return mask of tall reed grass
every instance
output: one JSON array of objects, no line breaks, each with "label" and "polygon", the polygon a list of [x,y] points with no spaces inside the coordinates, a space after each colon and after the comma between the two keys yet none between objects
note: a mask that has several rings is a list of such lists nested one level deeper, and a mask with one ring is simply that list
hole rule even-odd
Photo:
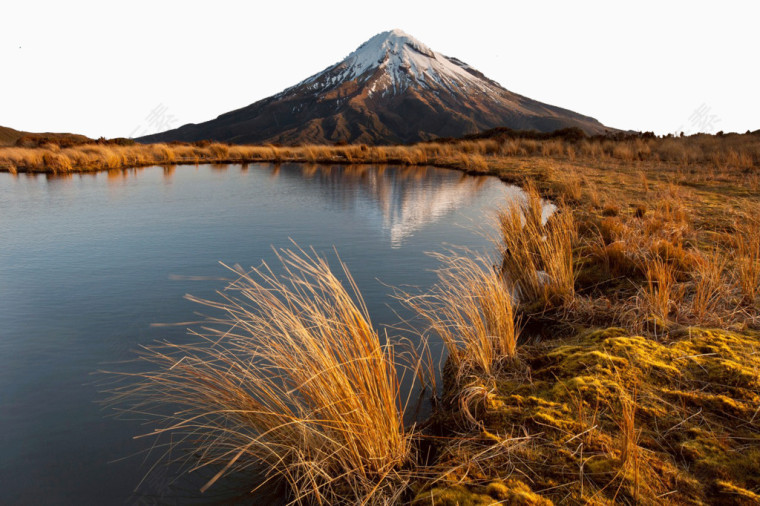
[{"label": "tall reed grass", "polygon": [[148,413],[158,422],[151,435],[170,434],[175,447],[188,449],[192,468],[211,466],[219,471],[202,489],[206,489],[227,472],[258,470],[271,479],[283,479],[289,484],[292,502],[315,504],[392,504],[403,489],[402,467],[412,458],[411,433],[405,429],[393,346],[381,344],[356,286],[343,262],[339,264],[346,286],[334,275],[325,259],[299,249],[278,252],[285,273],[277,276],[266,264],[242,274],[222,292],[218,301],[189,298],[220,313],[206,321],[202,329],[194,332],[195,344],[160,344],[143,348],[140,359],[150,365],[150,371],[124,377],[130,382],[113,390],[111,402],[129,404],[129,412]]}]

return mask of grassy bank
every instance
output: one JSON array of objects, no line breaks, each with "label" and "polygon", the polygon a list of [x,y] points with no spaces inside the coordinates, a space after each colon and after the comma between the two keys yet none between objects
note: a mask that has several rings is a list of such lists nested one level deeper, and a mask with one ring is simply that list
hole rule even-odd
[{"label": "grassy bank", "polygon": [[409,146],[378,146],[356,145],[334,146],[307,145],[290,147],[231,145],[207,142],[141,145],[124,139],[77,144],[71,143],[57,143],[52,139],[28,146],[0,147],[0,170],[12,172],[48,172],[57,173],[119,169],[151,165],[214,163],[293,162],[326,163],[383,163],[413,165],[436,165],[476,171],[491,171],[499,160],[526,160],[549,159],[572,163],[577,162],[670,165],[688,170],[695,167],[705,168],[710,174],[737,171],[750,171],[760,163],[760,134],[677,137],[662,138],[637,136],[616,138],[552,138],[542,139],[505,137],[494,133],[495,137],[422,143]]},{"label": "grassy bank", "polygon": [[[338,285],[295,282],[299,302],[283,304],[266,290],[254,289],[264,315],[254,317],[216,305],[236,317],[231,326],[271,335],[310,337],[315,328],[326,328],[317,340],[325,347],[288,349],[280,366],[263,370],[280,372],[297,357],[335,357],[332,363],[313,361],[279,393],[239,391],[240,384],[259,385],[265,378],[231,374],[229,347],[209,357],[193,349],[172,355],[158,348],[147,354],[162,373],[146,377],[150,401],[188,403],[187,421],[169,419],[164,431],[176,430],[219,446],[200,452],[223,470],[262,461],[292,485],[294,500],[305,502],[412,502],[416,504],[607,504],[612,503],[753,504],[760,500],[760,160],[756,135],[662,139],[583,140],[483,139],[392,148],[357,146],[278,148],[273,147],[179,146],[188,157],[217,150],[221,161],[283,161],[432,164],[497,176],[524,186],[528,198],[520,205],[507,206],[493,219],[497,246],[488,259],[460,252],[442,255],[438,286],[429,292],[399,294],[444,342],[450,357],[443,371],[444,393],[424,433],[403,429],[391,354],[366,333],[368,320],[360,304],[334,315],[332,300]],[[337,383],[354,386],[322,397],[334,380],[323,383],[297,413],[279,397],[356,362],[386,364]],[[217,438],[231,424],[244,428],[245,440]],[[233,349],[264,351],[233,333]],[[557,205],[557,211],[545,222],[541,210],[546,197]],[[263,396],[275,400],[265,408],[238,403]],[[119,147],[152,151],[161,156],[173,146]],[[291,259],[302,273],[315,272],[310,264]],[[288,436],[259,446],[263,434]],[[377,401],[371,414],[358,409],[369,399]],[[224,333],[204,338],[216,347]],[[344,348],[357,353],[337,357],[331,354]],[[246,375],[255,374],[246,362],[239,367]],[[367,421],[376,417],[384,422],[375,427]],[[324,268],[317,279],[332,279]],[[372,449],[360,442],[372,438]]]},{"label": "grassy bank", "polygon": [[[491,504],[500,501],[528,504],[606,504],[610,503],[753,504],[760,500],[760,340],[760,202],[757,161],[742,167],[721,165],[715,156],[696,162],[623,161],[612,157],[583,161],[543,157],[529,159],[491,158],[487,172],[524,185],[529,198],[521,208],[506,208],[499,215],[501,265],[494,263],[504,279],[503,290],[520,295],[512,311],[522,331],[515,352],[504,353],[487,367],[472,368],[450,360],[446,370],[444,399],[435,419],[440,434],[458,434],[456,442],[439,445],[440,483],[421,485],[416,504]],[[544,225],[540,216],[540,197],[550,197],[559,209]],[[482,317],[494,316],[483,307]]]}]

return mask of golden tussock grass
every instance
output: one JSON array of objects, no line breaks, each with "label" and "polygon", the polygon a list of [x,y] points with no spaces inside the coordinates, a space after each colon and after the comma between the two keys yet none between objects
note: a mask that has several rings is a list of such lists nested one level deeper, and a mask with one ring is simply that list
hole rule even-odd
[{"label": "golden tussock grass", "polygon": [[479,154],[465,154],[463,153],[459,155],[458,164],[463,168],[472,171],[480,172],[488,170],[488,164],[485,157]]},{"label": "golden tussock grass", "polygon": [[[621,392],[620,401],[621,409],[618,423],[621,437],[620,446],[620,459],[626,467],[633,468],[634,472],[638,473],[639,450],[638,443],[639,435],[636,429],[637,391],[635,387],[632,392]],[[618,375],[618,382],[623,383]]]},{"label": "golden tussock grass", "polygon": [[501,268],[502,273],[516,288],[520,302],[528,304],[538,304],[545,307],[553,305],[558,305],[571,300],[574,294],[574,269],[573,246],[577,233],[573,215],[567,207],[559,207],[544,223],[543,214],[543,202],[534,187],[529,186],[526,190],[527,201],[522,205],[514,203],[499,212],[498,219],[501,240],[504,253]]},{"label": "golden tussock grass", "polygon": [[641,291],[646,310],[658,318],[662,322],[667,321],[672,310],[678,306],[681,299],[679,291],[676,284],[676,270],[673,264],[657,256],[646,261],[641,269],[645,271],[646,283]]},{"label": "golden tussock grass", "polygon": [[438,283],[431,292],[420,295],[403,294],[398,297],[428,323],[430,331],[442,339],[459,378],[473,371],[489,375],[516,357],[519,329],[516,321],[512,287],[489,258],[466,251],[462,253],[434,254],[443,266],[437,271]]},{"label": "golden tussock grass", "polygon": [[716,247],[711,251],[697,256],[691,276],[694,284],[694,291],[691,303],[691,311],[698,323],[714,323],[711,316],[716,313],[721,301],[725,296],[725,283],[723,279],[723,275],[727,265],[726,256]]},{"label": "golden tussock grass", "polygon": [[335,276],[324,259],[302,250],[282,250],[278,254],[285,273],[277,276],[266,265],[240,275],[220,295],[221,301],[191,299],[217,311],[220,316],[210,317],[201,330],[193,333],[198,341],[187,344],[159,344],[143,348],[140,358],[151,366],[151,371],[124,377],[130,382],[113,390],[110,403],[127,404],[127,413],[151,414],[157,424],[149,436],[171,434],[173,451],[188,450],[191,470],[210,465],[219,472],[202,489],[206,489],[227,472],[259,470],[267,479],[281,479],[289,483],[293,503],[340,504],[359,500],[364,504],[393,503],[404,486],[403,466],[412,458],[411,433],[405,429],[393,346],[381,344],[357,288],[344,264],[339,264],[345,283]]},{"label": "golden tussock grass", "polygon": [[753,305],[760,290],[760,205],[755,205],[747,215],[741,217],[741,221],[737,225],[735,258],[737,283],[740,289],[745,303]]},{"label": "golden tussock grass", "polygon": [[566,170],[564,176],[558,183],[555,190],[565,202],[579,202],[582,198],[584,182],[575,170]]}]

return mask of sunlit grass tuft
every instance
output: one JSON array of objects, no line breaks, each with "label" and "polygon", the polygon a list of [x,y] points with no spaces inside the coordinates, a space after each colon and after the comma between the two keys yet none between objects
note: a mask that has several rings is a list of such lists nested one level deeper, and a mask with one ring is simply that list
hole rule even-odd
[{"label": "sunlit grass tuft", "polygon": [[428,324],[430,329],[442,339],[460,377],[473,371],[490,375],[501,366],[516,357],[519,329],[515,318],[513,290],[489,258],[467,251],[462,254],[452,253],[432,255],[441,262],[441,268],[437,271],[438,283],[431,292],[414,296],[405,293],[400,297],[406,305],[410,307]]},{"label": "sunlit grass tuft", "polygon": [[678,306],[679,297],[676,282],[676,270],[673,264],[658,256],[653,257],[655,258],[647,259],[641,269],[645,272],[646,278],[646,284],[642,287],[641,292],[646,308],[662,322],[666,322],[672,310]]},{"label": "sunlit grass tuft", "polygon": [[572,214],[568,208],[560,207],[547,219],[543,220],[543,207],[541,199],[536,190],[530,186],[526,188],[527,202],[522,205],[515,203],[500,212],[498,218],[504,255],[501,269],[506,278],[517,288],[521,302],[529,304],[539,303],[544,306],[558,305],[571,301],[574,295],[574,283],[575,277],[573,253],[573,246],[577,233],[575,222]]},{"label": "sunlit grass tuft", "polygon": [[691,305],[692,313],[699,323],[708,323],[713,319],[721,299],[725,298],[725,285],[722,278],[727,264],[727,260],[723,253],[716,248],[713,251],[698,255],[694,263],[694,269],[691,274],[694,284],[694,292]]},{"label": "sunlit grass tuft", "polygon": [[752,306],[760,290],[760,215],[760,205],[754,205],[750,211],[737,226],[736,248],[735,257],[737,283],[745,303]]},{"label": "sunlit grass tuft", "polygon": [[191,468],[211,466],[219,471],[202,489],[206,489],[227,472],[257,470],[271,479],[284,479],[289,485],[294,503],[334,504],[359,501],[364,504],[393,502],[403,488],[402,466],[411,458],[410,432],[405,430],[393,347],[381,344],[362,299],[344,263],[339,263],[347,287],[333,274],[325,259],[299,249],[278,252],[285,274],[277,276],[266,264],[241,275],[220,293],[221,301],[191,299],[221,313],[208,319],[192,344],[160,344],[143,348],[140,357],[151,369],[136,376],[124,375],[129,383],[114,390],[111,402],[129,405],[128,413],[149,414],[157,423],[151,435],[170,434],[175,449],[188,449]]}]

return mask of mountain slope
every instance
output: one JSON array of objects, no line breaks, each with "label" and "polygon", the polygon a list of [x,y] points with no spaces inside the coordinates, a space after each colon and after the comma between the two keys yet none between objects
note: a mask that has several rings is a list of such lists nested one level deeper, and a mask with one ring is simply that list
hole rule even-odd
[{"label": "mountain slope", "polygon": [[310,142],[318,143],[342,141],[373,143],[406,143],[442,137],[456,137],[496,127],[550,131],[566,127],[578,127],[591,134],[605,132],[605,127],[595,119],[510,92],[460,60],[437,53],[401,30],[394,30],[375,35],[342,61],[278,94],[200,124],[189,124],[173,130],[140,138],[141,142],[194,141],[206,139],[238,143],[254,143],[273,142],[287,144]]}]

